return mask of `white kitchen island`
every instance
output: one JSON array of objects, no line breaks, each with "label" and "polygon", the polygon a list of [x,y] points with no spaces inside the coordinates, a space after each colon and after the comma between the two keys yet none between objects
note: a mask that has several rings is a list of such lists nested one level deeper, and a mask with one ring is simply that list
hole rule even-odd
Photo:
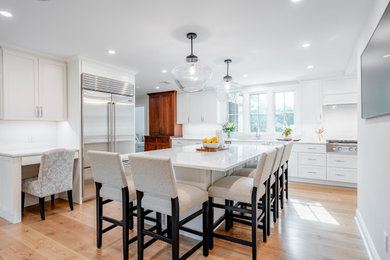
[{"label": "white kitchen island", "polygon": [[[205,190],[217,180],[229,174],[233,170],[246,164],[246,163],[255,159],[265,152],[269,151],[274,147],[271,145],[264,145],[257,143],[249,143],[245,144],[231,144],[228,150],[213,152],[202,152],[196,151],[196,147],[200,149],[201,145],[197,145],[179,146],[168,149],[150,151],[141,153],[141,154],[150,156],[165,157],[170,157],[174,168],[177,181],[195,185]],[[200,231],[202,226],[201,223],[201,217],[199,217],[185,225],[186,226]],[[214,216],[215,220],[219,218],[223,215],[224,211],[216,208]],[[201,208],[199,207],[181,216],[182,219]],[[126,161],[128,155],[123,155],[123,160]],[[185,234],[191,236],[189,233],[182,232]]]}]

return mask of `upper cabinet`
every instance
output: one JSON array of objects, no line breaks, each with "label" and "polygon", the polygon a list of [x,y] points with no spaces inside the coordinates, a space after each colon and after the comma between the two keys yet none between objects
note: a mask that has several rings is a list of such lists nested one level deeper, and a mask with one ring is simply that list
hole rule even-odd
[{"label": "upper cabinet", "polygon": [[149,96],[149,135],[154,136],[182,136],[182,125],[177,124],[177,110],[176,112],[177,104],[177,91],[166,91],[168,92],[152,93],[148,94]]},{"label": "upper cabinet", "polygon": [[328,105],[349,104],[357,104],[358,100],[357,95],[358,89],[357,82],[357,78],[343,78],[339,79],[328,79],[323,81],[323,105]]},{"label": "upper cabinet", "polygon": [[189,93],[184,93],[178,94],[177,109],[177,124],[200,123],[207,123],[214,124],[221,123],[221,119],[224,117],[221,114],[220,104],[216,97],[215,91],[201,91],[203,92]]},{"label": "upper cabinet", "polygon": [[3,67],[3,71],[1,85],[1,120],[46,120],[59,121],[66,120],[66,64],[59,62],[20,52],[6,49],[3,49],[1,66]]}]

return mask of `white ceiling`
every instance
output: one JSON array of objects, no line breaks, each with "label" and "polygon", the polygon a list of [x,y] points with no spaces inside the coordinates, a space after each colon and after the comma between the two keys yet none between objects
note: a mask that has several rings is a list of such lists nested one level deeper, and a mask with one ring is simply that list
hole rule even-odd
[{"label": "white ceiling", "polygon": [[[13,14],[12,18],[0,17],[0,41],[43,52],[64,57],[72,56],[77,54],[130,69],[138,73],[136,77],[137,95],[142,95],[146,93],[178,88],[173,83],[167,86],[157,82],[164,81],[173,82],[169,72],[173,67],[185,62],[185,58],[189,53],[189,42],[186,38],[186,33],[192,31],[197,33],[199,38],[195,40],[194,51],[202,63],[209,65],[214,70],[211,86],[222,79],[225,73],[224,58],[232,58],[231,73],[234,80],[244,85],[286,81],[344,73],[352,54],[359,34],[371,7],[371,0],[302,0],[296,4],[288,0],[248,0],[244,1],[232,0],[167,0],[163,1],[141,0],[51,0],[47,1],[31,0],[0,0],[0,10],[7,10]],[[307,41],[311,43],[311,48],[302,48],[301,44]],[[106,54],[108,49],[117,50],[115,55]],[[308,70],[307,65],[313,65],[314,69]],[[168,73],[162,74],[161,69],[167,69]],[[158,84],[161,88],[156,90]]]}]

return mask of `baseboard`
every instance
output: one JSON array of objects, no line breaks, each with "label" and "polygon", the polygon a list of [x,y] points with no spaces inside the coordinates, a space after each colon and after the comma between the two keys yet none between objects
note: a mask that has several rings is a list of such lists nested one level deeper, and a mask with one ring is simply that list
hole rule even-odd
[{"label": "baseboard", "polygon": [[380,257],[376,249],[372,239],[370,235],[363,219],[358,209],[356,209],[355,221],[356,221],[358,228],[362,238],[368,254],[370,259],[373,260],[380,260]]},{"label": "baseboard", "polygon": [[315,184],[331,186],[345,187],[352,188],[357,188],[357,184],[353,183],[348,183],[332,181],[322,180],[309,179],[297,177],[289,176],[288,178],[289,182],[297,182],[304,183]]}]

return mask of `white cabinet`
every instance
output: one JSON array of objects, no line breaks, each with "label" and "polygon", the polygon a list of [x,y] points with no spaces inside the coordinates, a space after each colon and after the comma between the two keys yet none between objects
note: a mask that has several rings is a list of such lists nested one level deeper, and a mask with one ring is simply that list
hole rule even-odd
[{"label": "white cabinet", "polygon": [[2,112],[1,119],[18,120],[35,119],[38,115],[38,99],[37,95],[38,85],[38,77],[37,73],[38,69],[38,60],[35,56],[9,51],[3,51],[3,68],[2,105]]},{"label": "white cabinet", "polygon": [[2,61],[3,73],[1,104],[1,119],[6,120],[50,120],[57,121],[66,120],[66,64],[11,50],[3,49],[3,57]]},{"label": "white cabinet", "polygon": [[178,94],[177,101],[177,123],[182,124],[195,123],[193,124],[202,123],[209,123],[211,124],[220,123],[220,118],[222,118],[220,114],[220,105],[216,98],[216,94],[215,91],[202,91],[204,92],[190,93],[182,93]]},{"label": "white cabinet", "polygon": [[300,164],[306,165],[321,166],[326,166],[326,156],[325,154],[309,153],[299,153],[299,160]]},{"label": "white cabinet", "polygon": [[341,155],[336,153],[332,154],[333,153],[328,153],[327,156],[327,166],[330,167],[345,168],[349,168],[356,169],[357,167],[357,156],[355,155]]},{"label": "white cabinet", "polygon": [[355,169],[338,168],[328,167],[327,172],[327,179],[333,181],[344,182],[353,183],[357,183],[357,170]]},{"label": "white cabinet", "polygon": [[53,61],[45,59],[39,59],[39,93],[40,115],[42,119],[51,120],[64,120],[66,116],[66,64]]},{"label": "white cabinet", "polygon": [[298,153],[296,152],[292,152],[288,161],[288,176],[290,176],[294,177],[298,176]]},{"label": "white cabinet", "polygon": [[358,100],[357,94],[358,90],[357,78],[342,78],[340,79],[329,79],[323,81],[323,105],[351,104],[356,104]]},{"label": "white cabinet", "polygon": [[322,180],[326,180],[326,167],[310,166],[299,166],[299,177],[305,178]]}]

